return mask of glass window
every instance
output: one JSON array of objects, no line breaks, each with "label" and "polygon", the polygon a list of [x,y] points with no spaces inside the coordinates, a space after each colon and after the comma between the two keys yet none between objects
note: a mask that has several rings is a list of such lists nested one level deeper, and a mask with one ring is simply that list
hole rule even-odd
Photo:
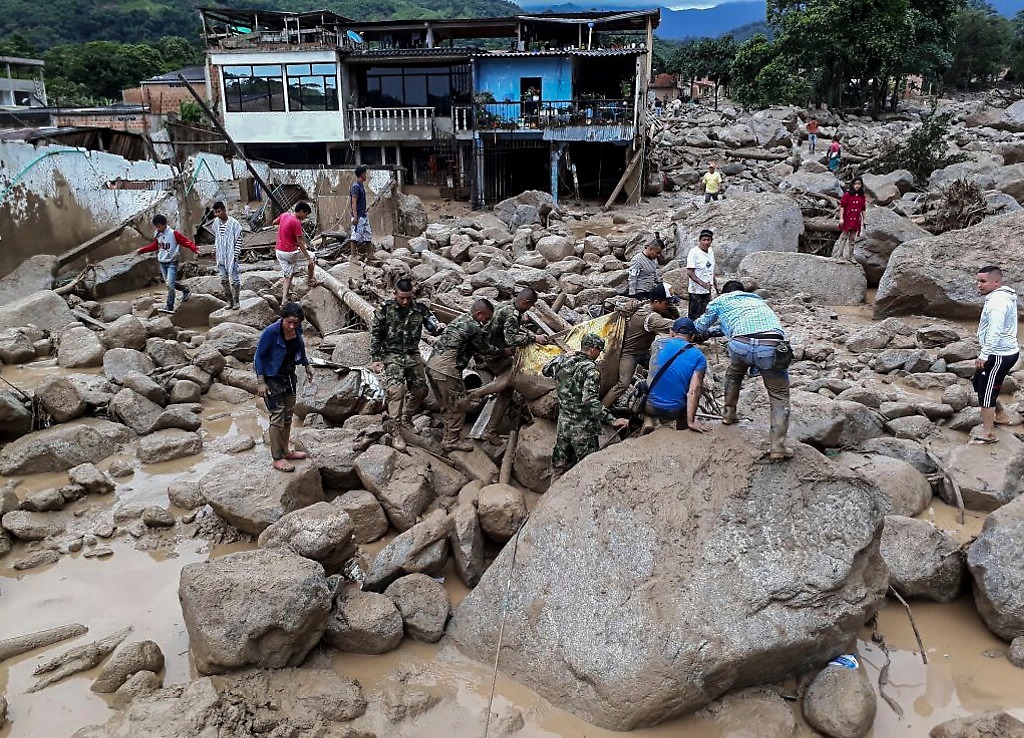
[{"label": "glass window", "polygon": [[336,64],[318,64],[316,65],[288,65],[288,90],[290,111],[316,111],[339,110],[337,89]]},{"label": "glass window", "polygon": [[301,65],[303,64],[292,64],[286,66],[287,73],[289,77],[296,76],[308,76],[312,74],[309,64]]},{"label": "glass window", "polygon": [[370,67],[367,71],[365,86],[366,93],[365,104],[374,107],[411,107],[430,106],[440,115],[449,115],[453,104],[467,104],[471,98],[469,87],[469,65],[457,65],[450,67],[437,66],[408,68],[396,67]]},{"label": "glass window", "polygon": [[417,107],[422,107],[427,105],[427,76],[417,74],[405,76],[405,94],[404,101],[406,106]]},{"label": "glass window", "polygon": [[281,112],[285,111],[284,94],[284,83],[281,65],[267,65],[247,66],[228,66],[223,68],[224,93],[227,112]]}]

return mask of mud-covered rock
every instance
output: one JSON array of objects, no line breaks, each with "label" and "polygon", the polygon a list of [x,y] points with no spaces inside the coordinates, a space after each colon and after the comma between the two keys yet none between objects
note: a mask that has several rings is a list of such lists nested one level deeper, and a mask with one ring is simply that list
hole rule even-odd
[{"label": "mud-covered rock", "polygon": [[258,539],[258,545],[262,548],[286,548],[298,555],[319,562],[328,574],[336,573],[356,551],[356,544],[354,540],[354,526],[348,514],[341,507],[325,502],[319,502],[286,514],[263,530]]},{"label": "mud-covered rock", "polygon": [[266,458],[250,456],[244,461],[234,459],[221,463],[203,477],[199,483],[201,495],[219,516],[243,532],[257,535],[285,514],[325,500],[320,475],[314,466],[308,462],[299,462],[294,473],[273,473]]},{"label": "mud-covered rock", "polygon": [[0,331],[0,362],[7,364],[20,364],[32,361],[38,357],[32,339],[24,331],[12,328]]},{"label": "mud-covered rock", "polygon": [[919,471],[907,462],[887,456],[873,456],[848,452],[844,452],[835,457],[835,461],[859,474],[876,487],[879,493],[879,505],[884,514],[911,517],[918,515],[926,509],[932,498],[932,490],[928,479]]},{"label": "mud-covered rock", "polygon": [[960,544],[952,535],[939,529],[930,522],[897,515],[886,516],[880,547],[881,554],[890,572],[890,585],[905,598],[918,597],[939,602],[950,602],[958,597],[962,589],[965,576],[964,553]]},{"label": "mud-covered rock", "polygon": [[521,429],[518,442],[514,453],[513,474],[516,481],[523,486],[536,492],[544,492],[549,486],[551,475],[551,455],[556,439],[556,423],[546,420],[536,420],[532,423]]},{"label": "mud-covered rock", "polygon": [[[798,446],[794,462],[765,465],[758,447],[759,435],[738,427],[726,433],[694,435],[681,445],[677,433],[666,429],[609,448],[573,468],[554,484],[519,535],[516,567],[510,572],[512,547],[505,548],[457,610],[450,631],[459,647],[477,659],[494,662],[494,633],[506,594],[510,592],[499,668],[549,700],[602,727],[621,731],[654,724],[694,710],[728,691],[802,674],[843,652],[863,624],[881,606],[889,577],[877,549],[883,520],[868,484],[808,449]],[[708,602],[715,602],[716,618],[707,618]],[[707,474],[709,469],[730,469],[729,474]],[[651,469],[672,469],[672,474],[654,474]],[[675,643],[669,653],[663,648],[667,638]]]},{"label": "mud-covered rock", "polygon": [[22,510],[16,510],[4,514],[0,520],[0,525],[16,539],[24,541],[34,541],[41,540],[63,533],[66,526],[55,516],[45,513]]},{"label": "mud-covered rock", "polygon": [[476,509],[473,504],[459,504],[449,517],[449,543],[457,574],[467,587],[476,587],[484,571],[484,539]]},{"label": "mud-covered rock", "polygon": [[147,339],[147,331],[142,321],[132,315],[123,315],[108,325],[99,336],[107,350],[119,348],[123,349],[144,350]]},{"label": "mud-covered rock", "polygon": [[380,654],[396,649],[403,638],[404,630],[402,615],[390,598],[380,593],[363,591],[353,586],[346,586],[336,595],[323,639],[330,645],[342,651],[367,654]]},{"label": "mud-covered rock", "polygon": [[[1024,490],[1024,444],[1014,436],[1004,435],[999,443],[992,445],[981,445],[961,444],[950,450],[944,470],[956,483],[960,490],[964,508],[986,512],[994,510],[1018,497]],[[951,504],[957,504],[954,488],[947,483],[942,494],[944,500]],[[973,411],[978,412],[977,408],[968,408],[961,412]]]},{"label": "mud-covered rock", "polygon": [[1022,738],[1024,734],[1024,723],[1006,712],[998,711],[993,711],[947,721],[935,726],[929,733],[930,738]]},{"label": "mud-covered rock", "polygon": [[988,515],[981,533],[968,549],[967,563],[974,582],[974,599],[978,612],[990,630],[1008,642],[1024,634],[1024,568],[1020,564],[1020,546],[1024,536],[1024,497],[1020,497]]},{"label": "mud-covered rock", "polygon": [[129,389],[156,404],[162,406],[166,405],[168,401],[168,395],[164,387],[149,376],[133,370],[126,373],[122,380],[122,385],[125,389]]},{"label": "mud-covered rock", "polygon": [[138,350],[127,348],[115,348],[107,351],[103,357],[103,371],[107,379],[118,384],[122,384],[126,375],[130,372],[137,372],[148,376],[155,368],[153,361],[144,353]]},{"label": "mud-covered rock", "polygon": [[158,431],[144,437],[139,441],[137,455],[142,463],[151,464],[169,461],[201,453],[203,446],[202,436],[197,432],[191,432],[181,429],[173,428]]},{"label": "mud-covered rock", "polygon": [[380,412],[383,406],[383,398],[372,393],[369,386],[364,382],[360,371],[351,371],[339,377],[333,371],[315,370],[312,382],[306,381],[304,373],[300,373],[295,410],[296,416],[303,417],[312,413],[320,414],[328,422],[341,424],[352,414],[374,414]]},{"label": "mud-covered rock", "polygon": [[62,471],[82,463],[101,460],[114,453],[130,438],[130,432],[121,424],[93,418],[84,418],[25,435],[0,450],[0,473],[7,476]]},{"label": "mud-covered rock", "polygon": [[84,488],[88,494],[99,495],[109,494],[115,490],[115,484],[109,476],[91,463],[85,463],[74,467],[68,471],[69,482]]},{"label": "mud-covered rock", "polygon": [[358,544],[370,543],[379,539],[385,535],[389,528],[389,523],[381,505],[373,494],[366,490],[357,489],[346,492],[333,500],[331,504],[340,508],[347,513],[353,524],[353,540]]},{"label": "mud-covered rock", "polygon": [[205,345],[209,345],[225,356],[232,356],[240,361],[247,362],[253,361],[260,334],[260,330],[234,322],[223,322],[212,328],[207,334],[207,341]]},{"label": "mud-covered rock", "polygon": [[282,549],[257,549],[184,566],[178,591],[196,669],[202,674],[214,674],[250,666],[277,668],[300,665],[325,632],[331,602],[331,593],[321,565]]},{"label": "mud-covered rock", "polygon": [[384,594],[392,600],[402,616],[406,632],[414,639],[428,643],[438,642],[444,633],[444,629],[451,612],[451,607],[447,592],[442,584],[426,574],[411,574],[400,578],[387,587]]},{"label": "mud-covered rock", "polygon": [[33,417],[30,402],[21,396],[6,390],[0,390],[0,440],[12,440],[22,437],[31,432],[33,423]]},{"label": "mud-covered rock", "polygon": [[771,296],[784,298],[800,293],[808,294],[817,304],[844,305],[859,305],[864,301],[867,285],[863,270],[856,264],[809,254],[761,251],[746,256],[738,266],[739,276],[756,278],[759,289]]},{"label": "mud-covered rock", "polygon": [[66,326],[78,322],[63,298],[52,290],[42,290],[9,302],[0,302],[0,329],[34,326],[52,333],[57,333]]},{"label": "mud-covered rock", "polygon": [[163,407],[133,390],[126,387],[116,394],[110,405],[109,410],[110,414],[136,433],[142,435],[153,432],[156,428],[159,419],[163,412]]},{"label": "mud-covered rock", "polygon": [[66,368],[92,367],[102,365],[104,354],[106,350],[101,341],[98,334],[83,326],[72,325],[65,328],[58,333],[58,344],[57,357],[59,365]]},{"label": "mud-covered rock", "polygon": [[802,709],[804,716],[813,727],[831,738],[863,738],[871,730],[877,710],[877,699],[866,674],[863,670],[830,665],[817,674],[803,694]]},{"label": "mud-covered rock", "polygon": [[422,522],[397,536],[378,553],[365,577],[364,588],[373,591],[382,591],[394,581],[405,574],[416,573],[436,574],[442,569],[447,559],[447,516],[439,510],[431,514]]},{"label": "mud-covered rock", "polygon": [[503,484],[494,484],[483,487],[480,491],[478,498],[477,512],[481,528],[487,536],[500,543],[504,543],[513,537],[525,520],[527,515],[526,499],[521,491],[509,485]]},{"label": "mud-covered rock", "polygon": [[163,669],[165,660],[164,655],[157,643],[151,640],[127,643],[119,647],[103,666],[90,688],[93,692],[104,693],[114,693],[134,674],[141,671],[157,673]]},{"label": "mud-covered rock", "polygon": [[45,410],[59,423],[67,422],[83,415],[87,411],[88,406],[73,382],[65,376],[53,375],[45,378],[37,386],[34,392],[36,398]]}]

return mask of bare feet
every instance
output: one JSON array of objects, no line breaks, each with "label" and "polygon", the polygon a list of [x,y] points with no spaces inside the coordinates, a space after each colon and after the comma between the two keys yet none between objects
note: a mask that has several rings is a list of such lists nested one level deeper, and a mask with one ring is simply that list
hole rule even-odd
[{"label": "bare feet", "polygon": [[307,453],[300,451],[291,451],[286,454],[284,458],[289,461],[294,460],[299,460],[306,459],[308,455]]},{"label": "bare feet", "polygon": [[284,459],[279,459],[274,461],[272,466],[276,470],[283,472],[293,472],[295,468],[294,466]]}]

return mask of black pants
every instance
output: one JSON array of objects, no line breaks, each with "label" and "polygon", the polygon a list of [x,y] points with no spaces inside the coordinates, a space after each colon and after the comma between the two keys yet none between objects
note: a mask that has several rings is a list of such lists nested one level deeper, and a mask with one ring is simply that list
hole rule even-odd
[{"label": "black pants", "polygon": [[972,384],[978,395],[980,406],[984,408],[994,408],[1004,380],[1007,375],[1019,358],[1019,353],[1008,356],[990,355],[985,364],[983,369],[976,371],[972,378]]},{"label": "black pants", "polygon": [[711,299],[711,294],[701,294],[689,293],[688,298],[688,317],[692,320],[696,320],[704,314]]}]

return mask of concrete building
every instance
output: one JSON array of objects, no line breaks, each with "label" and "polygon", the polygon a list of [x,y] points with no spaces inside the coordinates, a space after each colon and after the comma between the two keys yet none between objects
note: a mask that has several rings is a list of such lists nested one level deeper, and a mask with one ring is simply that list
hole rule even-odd
[{"label": "concrete building", "polygon": [[193,98],[178,76],[183,75],[187,81],[202,92],[206,92],[208,97],[206,70],[205,66],[194,66],[180,69],[150,78],[142,81],[139,87],[123,90],[122,95],[124,104],[145,106],[152,115],[165,116],[179,113],[182,102],[193,102]]},{"label": "concrete building", "polygon": [[446,193],[485,205],[525,189],[574,190],[598,195],[609,193],[640,146],[647,108],[643,103],[650,75],[652,33],[660,21],[660,11],[520,15],[503,18],[359,22],[325,11],[301,13],[204,9],[202,15],[207,48],[210,95],[229,133],[253,157],[295,165],[341,166],[358,163],[396,167],[405,183],[438,186]]},{"label": "concrete building", "polygon": [[39,59],[31,59],[18,57],[0,56],[0,108],[23,108],[46,107],[47,101],[43,75],[44,61]]}]

